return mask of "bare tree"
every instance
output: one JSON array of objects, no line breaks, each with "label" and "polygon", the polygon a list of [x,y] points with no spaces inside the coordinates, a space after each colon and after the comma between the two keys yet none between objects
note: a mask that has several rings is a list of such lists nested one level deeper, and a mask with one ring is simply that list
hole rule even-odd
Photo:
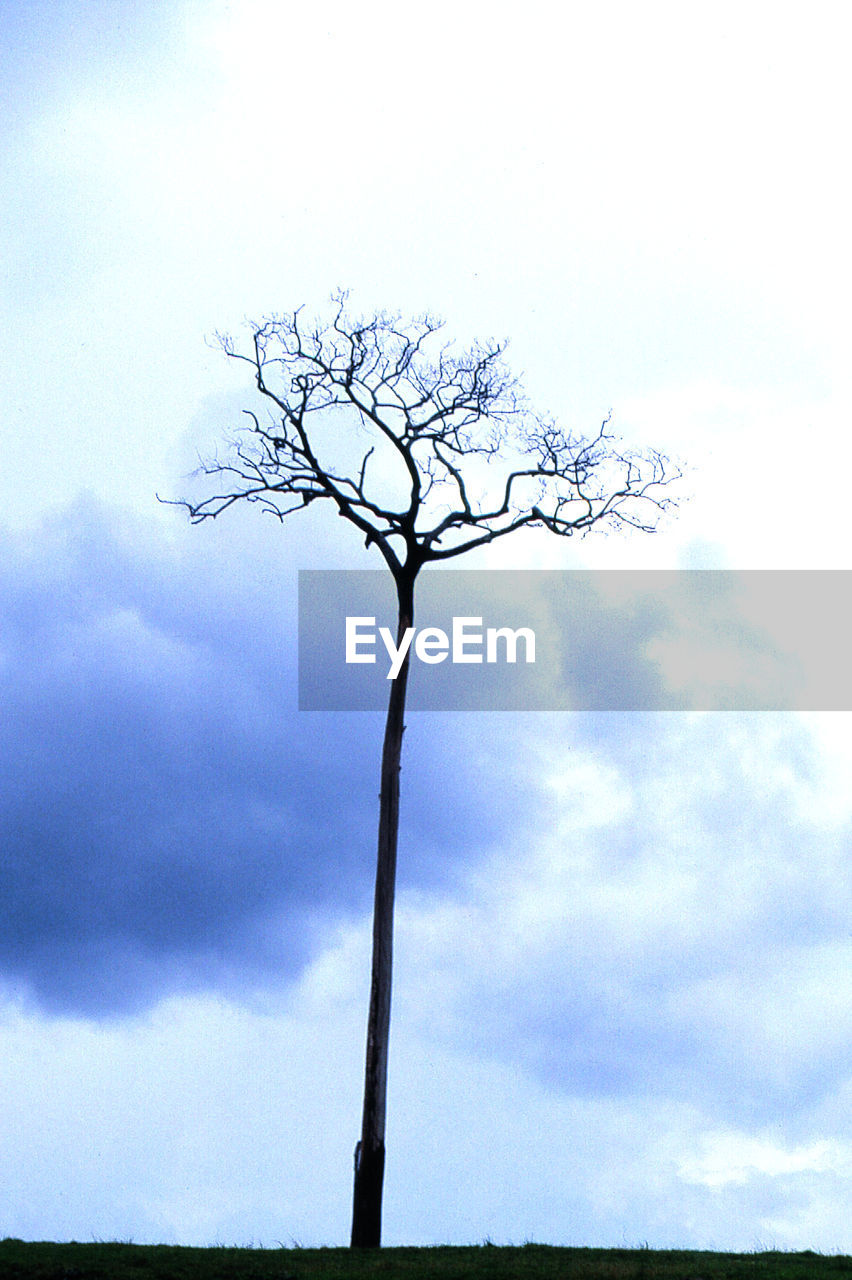
[{"label": "bare tree", "polygon": [[[659,452],[620,451],[606,421],[594,435],[581,439],[531,411],[503,360],[505,344],[492,342],[460,350],[444,340],[442,324],[426,316],[409,321],[383,314],[357,320],[347,311],[345,293],[333,296],[333,317],[325,324],[306,323],[301,312],[274,316],[253,327],[251,351],[238,351],[229,337],[218,336],[226,355],[247,364],[270,412],[266,423],[248,409],[249,423],[232,439],[228,456],[202,464],[201,474],[220,480],[220,491],[197,503],[183,502],[194,522],[215,518],[240,501],[255,503],[282,520],[317,501],[326,500],[383,558],[395,582],[398,607],[397,645],[413,622],[416,578],[425,563],[446,561],[525,528],[541,528],[565,537],[609,524],[653,531],[661,512],[671,503],[667,487],[679,474]],[[391,989],[393,920],[399,814],[399,780],[409,659],[407,653],[397,678],[391,682],[382,756],[371,985],[361,1137],[356,1149],[351,1245],[376,1247],[380,1244]]]}]

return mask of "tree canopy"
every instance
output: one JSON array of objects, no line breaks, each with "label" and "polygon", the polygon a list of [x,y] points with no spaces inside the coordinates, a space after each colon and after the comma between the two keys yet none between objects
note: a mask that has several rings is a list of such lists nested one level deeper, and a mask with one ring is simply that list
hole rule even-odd
[{"label": "tree canopy", "polygon": [[383,313],[357,320],[346,312],[346,294],[337,294],[333,318],[325,324],[307,322],[301,309],[253,325],[250,352],[239,351],[231,337],[216,335],[227,356],[250,365],[257,388],[270,404],[266,420],[245,409],[251,424],[233,434],[229,456],[204,461],[201,472],[225,480],[225,488],[188,507],[194,522],[215,517],[240,500],[257,503],[280,519],[323,499],[362,532],[367,546],[375,544],[393,574],[452,558],[523,528],[543,528],[562,536],[584,533],[597,524],[626,525],[650,532],[671,501],[665,489],[680,474],[658,450],[632,451],[620,448],[607,418],[593,435],[583,439],[532,410],[504,360],[505,342],[487,342],[459,350],[444,337],[444,324],[426,315],[409,322]]}]

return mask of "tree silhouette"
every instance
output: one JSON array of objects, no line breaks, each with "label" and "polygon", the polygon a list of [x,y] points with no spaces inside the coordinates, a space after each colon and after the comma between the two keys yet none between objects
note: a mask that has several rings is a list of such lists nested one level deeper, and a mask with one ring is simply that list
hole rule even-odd
[{"label": "tree silhouette", "polygon": [[[332,318],[323,324],[305,322],[301,309],[253,325],[251,351],[240,352],[229,337],[216,335],[227,357],[249,364],[257,388],[272,410],[265,425],[253,410],[244,410],[250,422],[231,439],[228,455],[202,464],[200,474],[222,480],[221,490],[197,503],[183,502],[194,523],[217,517],[238,502],[256,503],[282,521],[315,502],[326,501],[380,553],[395,582],[398,608],[397,645],[413,622],[416,578],[424,564],[446,561],[525,528],[541,528],[565,537],[608,524],[652,531],[671,500],[666,487],[680,474],[658,451],[621,451],[606,421],[591,438],[579,438],[531,410],[503,359],[505,344],[490,342],[459,350],[445,340],[441,323],[427,316],[408,320],[382,313],[361,320],[348,313],[345,293],[334,294]],[[382,754],[371,983],[361,1138],[356,1148],[351,1245],[374,1247],[380,1245],[395,883],[399,816],[399,781],[409,654],[391,683]]]}]

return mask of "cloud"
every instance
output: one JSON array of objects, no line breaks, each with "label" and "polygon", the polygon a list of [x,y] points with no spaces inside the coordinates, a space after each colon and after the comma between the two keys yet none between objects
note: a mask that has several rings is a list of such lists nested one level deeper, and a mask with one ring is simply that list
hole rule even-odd
[{"label": "cloud", "polygon": [[[31,536],[7,539],[0,567],[0,601],[5,622],[0,663],[4,710],[0,738],[5,765],[0,790],[6,925],[0,945],[0,966],[49,1008],[104,1013],[136,1006],[174,988],[270,980],[296,972],[310,950],[318,922],[364,906],[371,898],[382,719],[378,716],[300,716],[295,708],[295,576],[281,571],[268,528],[185,531],[170,541],[140,522],[88,501],[47,523]],[[408,863],[403,876],[419,884],[439,879],[474,841],[485,844],[493,830],[447,762],[434,759],[438,749],[412,758],[406,776],[407,832],[429,855]],[[447,786],[448,804],[435,816],[428,794],[438,784]],[[505,798],[493,810],[506,817]]]},{"label": "cloud", "polygon": [[7,1007],[0,1018],[0,1039],[9,1071],[2,1109],[7,1140],[0,1159],[8,1190],[4,1221],[26,1238],[107,1239],[204,1244],[289,1243],[300,1232],[315,1244],[343,1236],[350,1192],[346,1176],[354,1146],[362,1031],[360,1015],[354,1028],[327,1003],[322,1024],[303,1005],[295,1013],[251,1011],[211,994],[169,999],[142,1016],[99,1027],[78,1019],[44,1020]]},{"label": "cloud", "polygon": [[[419,957],[439,998],[414,1016],[434,1018],[450,1041],[520,1056],[554,1086],[582,1095],[701,1097],[709,1112],[740,1120],[769,1116],[796,1096],[813,1105],[837,1080],[851,1011],[832,975],[849,961],[843,914],[848,898],[849,813],[837,800],[838,777],[823,768],[805,721],[782,716],[529,716],[428,714],[411,716],[404,759],[400,872],[400,1000],[405,1002],[407,954]],[[1,970],[47,1009],[99,1016],[140,1008],[171,992],[213,989],[244,995],[294,981],[337,923],[369,909],[372,886],[381,715],[296,713],[294,573],[282,573],[277,542],[259,522],[183,531],[172,539],[94,503],[82,503],[29,538],[7,540],[0,579],[4,619],[2,751],[7,763],[0,790],[7,928],[0,943]]]},{"label": "cloud", "polygon": [[[277,1006],[248,1008],[214,995],[172,998],[146,1014],[97,1028],[79,1020],[44,1021],[7,1007],[0,1018],[0,1040],[6,1079],[2,1108],[8,1142],[0,1156],[7,1191],[7,1222],[26,1238],[113,1238],[176,1243],[342,1244],[347,1236],[363,1045],[362,978],[368,961],[370,928],[367,916],[340,931]],[[392,1039],[385,1220],[387,1244],[542,1240],[550,1243],[739,1249],[758,1247],[848,1249],[848,1216],[844,1216],[849,1141],[815,1136],[816,1116],[806,1139],[789,1140],[778,1125],[751,1128],[717,1124],[697,1103],[656,1097],[580,1097],[537,1078],[521,1057],[512,1063],[440,1041],[425,1023],[398,1016]]]},{"label": "cloud", "polygon": [[680,1171],[684,1180],[719,1188],[730,1183],[745,1184],[753,1177],[761,1175],[780,1176],[808,1171],[822,1172],[835,1167],[842,1169],[850,1165],[850,1153],[839,1148],[837,1144],[824,1141],[788,1148],[770,1140],[731,1132],[706,1133],[702,1139],[700,1155],[684,1161]]},{"label": "cloud", "polygon": [[[171,534],[90,502],[5,545],[0,575],[3,618],[3,889],[7,922],[1,945],[4,1059],[11,1062],[19,1150],[14,1185],[38,1191],[32,1206],[15,1201],[16,1231],[198,1241],[257,1239],[322,1243],[345,1238],[351,1161],[361,1084],[380,717],[295,712],[295,573],[308,527],[284,544],[246,522]],[[389,1240],[494,1239],[735,1247],[837,1247],[846,1237],[833,1206],[851,1140],[845,1098],[851,1009],[837,975],[847,970],[850,816],[843,769],[826,767],[831,717],[699,715],[435,715],[412,715],[406,736],[390,1103]],[[67,1142],[76,1187],[58,1200],[38,1170],[56,1160],[55,1113],[74,1115]],[[57,1102],[40,1113],[38,1134],[25,1119],[34,1082]],[[104,1098],[103,1118],[84,1099]]]},{"label": "cloud", "polygon": [[428,1013],[411,991],[409,1016],[434,1019],[450,1044],[473,1043],[481,1053],[523,1062],[558,1090],[579,1096],[644,1097],[692,1101],[719,1119],[748,1125],[811,1112],[845,1079],[844,1045],[852,1028],[852,1002],[838,978],[852,957],[848,935],[850,826],[847,817],[828,826],[821,820],[823,781],[811,768],[813,747],[802,724],[784,717],[619,716],[578,719],[572,731],[529,722],[511,745],[526,760],[540,822],[474,866],[454,899],[401,896],[401,949],[430,959],[434,1000]]}]

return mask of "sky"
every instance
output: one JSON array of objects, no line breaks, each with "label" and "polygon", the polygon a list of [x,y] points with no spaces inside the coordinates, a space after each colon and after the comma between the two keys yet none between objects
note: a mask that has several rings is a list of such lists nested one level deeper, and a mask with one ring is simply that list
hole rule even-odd
[{"label": "sky", "polygon": [[[439,314],[457,339],[508,338],[507,359],[540,409],[590,434],[607,415],[628,443],[657,447],[685,462],[681,509],[653,535],[520,536],[465,563],[467,568],[846,570],[850,402],[848,82],[840,5],[570,3],[296,6],[272,1],[0,0],[2,223],[0,417],[0,1062],[0,1237],[278,1245],[346,1244],[362,1085],[381,714],[298,710],[297,571],[381,567],[318,503],[281,526],[248,509],[199,526],[155,497],[183,497],[193,468],[255,402],[246,368],[224,359],[212,336],[349,288],[354,309]],[[847,712],[412,712],[404,752],[384,1223],[385,1243],[524,1243],[849,1252],[852,815]],[[617,680],[620,657],[602,635],[600,679]]]}]

